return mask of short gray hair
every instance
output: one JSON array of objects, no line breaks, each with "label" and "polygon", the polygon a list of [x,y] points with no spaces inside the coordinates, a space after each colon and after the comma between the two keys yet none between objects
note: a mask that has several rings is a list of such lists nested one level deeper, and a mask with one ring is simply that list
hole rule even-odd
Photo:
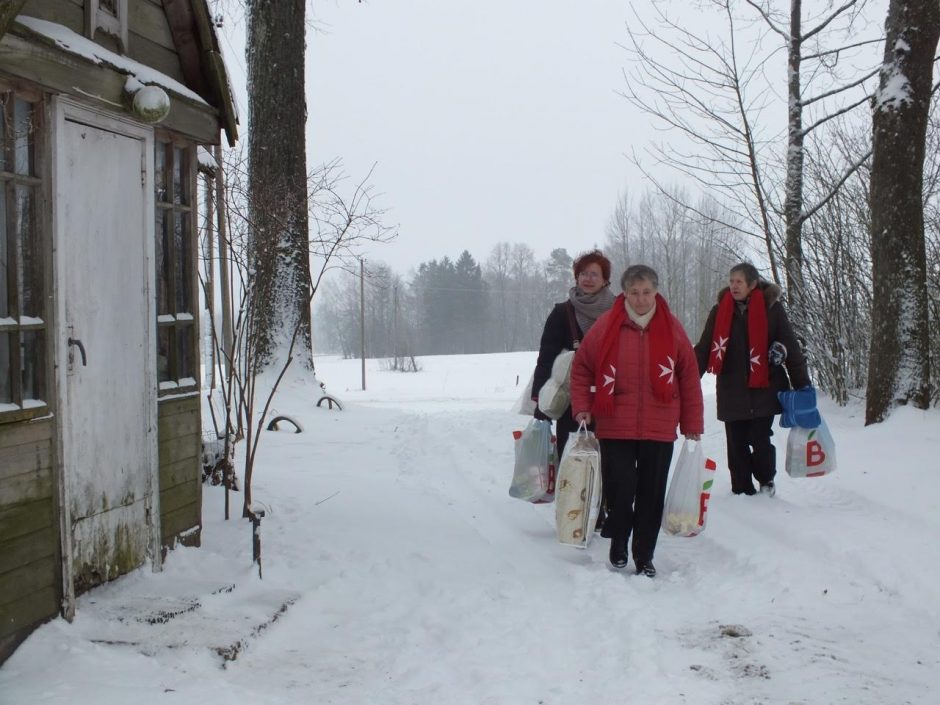
[{"label": "short gray hair", "polygon": [[744,276],[746,283],[749,285],[760,281],[760,275],[756,267],[752,264],[748,262],[742,262],[733,266],[730,271],[729,276],[738,273]]},{"label": "short gray hair", "polygon": [[621,277],[621,288],[625,293],[628,287],[641,280],[647,281],[652,285],[654,289],[658,290],[658,274],[654,269],[646,265],[639,264],[632,265],[626,269]]}]

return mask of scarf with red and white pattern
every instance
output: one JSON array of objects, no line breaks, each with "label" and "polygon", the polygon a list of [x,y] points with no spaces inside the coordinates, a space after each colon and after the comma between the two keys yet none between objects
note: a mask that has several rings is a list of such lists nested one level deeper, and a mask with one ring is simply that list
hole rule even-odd
[{"label": "scarf with red and white pattern", "polygon": [[[750,366],[748,384],[750,388],[769,387],[768,350],[768,327],[765,301],[762,290],[758,287],[753,290],[749,296],[747,310],[747,320]],[[726,354],[732,324],[735,302],[730,291],[726,291],[720,300],[714,326],[712,344],[708,362],[707,371],[717,375],[721,372]]]},{"label": "scarf with red and white pattern", "polygon": [[[672,315],[665,299],[656,293],[656,311],[646,328],[649,342],[650,380],[654,394],[662,401],[667,402],[672,398],[675,387],[675,367],[677,355],[672,326]],[[615,300],[608,317],[600,344],[598,359],[602,362],[595,368],[595,381],[594,400],[591,411],[594,416],[611,416],[615,410],[613,402],[621,328],[627,317],[625,298],[622,293]]]}]

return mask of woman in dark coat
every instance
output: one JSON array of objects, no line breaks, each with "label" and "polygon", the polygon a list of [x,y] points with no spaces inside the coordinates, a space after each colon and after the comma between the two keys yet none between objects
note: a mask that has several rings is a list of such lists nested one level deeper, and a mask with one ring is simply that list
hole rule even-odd
[{"label": "woman in dark coat", "polygon": [[711,372],[716,375],[717,416],[725,425],[728,461],[733,494],[757,494],[752,479],[757,479],[761,494],[775,495],[776,450],[771,441],[773,418],[783,411],[776,393],[780,391],[811,386],[805,358],[780,297],[780,286],[760,280],[756,267],[748,263],[739,263],[730,270],[729,286],[719,292],[717,305],[712,308],[699,341],[695,348],[700,374]]},{"label": "woman in dark coat", "polygon": [[[550,378],[553,364],[557,356],[564,350],[575,351],[584,336],[598,318],[610,308],[615,298],[609,287],[612,263],[598,249],[582,254],[574,261],[573,268],[575,284],[569,291],[567,300],[556,304],[547,318],[541,338],[537,363],[533,378],[532,397],[536,402],[535,418],[548,419],[537,407],[538,394],[545,382]],[[579,427],[570,414],[570,405],[556,422],[556,440],[558,455],[560,459],[570,433]]]}]

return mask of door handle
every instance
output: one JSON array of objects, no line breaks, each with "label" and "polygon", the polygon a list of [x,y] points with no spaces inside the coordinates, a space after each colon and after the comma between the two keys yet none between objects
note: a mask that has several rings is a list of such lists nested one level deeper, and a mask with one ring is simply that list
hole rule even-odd
[{"label": "door handle", "polygon": [[67,341],[69,347],[74,346],[78,347],[80,352],[83,366],[87,366],[87,361],[86,352],[82,342],[78,339],[76,339],[69,337]]}]

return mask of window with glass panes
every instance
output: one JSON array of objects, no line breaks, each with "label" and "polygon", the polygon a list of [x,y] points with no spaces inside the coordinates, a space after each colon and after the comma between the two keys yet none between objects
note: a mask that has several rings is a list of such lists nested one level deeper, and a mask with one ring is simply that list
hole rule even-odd
[{"label": "window with glass panes", "polygon": [[0,421],[18,418],[26,412],[41,410],[47,405],[46,353],[47,331],[44,288],[45,284],[43,250],[39,212],[42,182],[39,147],[42,130],[42,113],[40,100],[8,90],[0,84],[0,233]]},{"label": "window with glass panes", "polygon": [[195,387],[197,370],[195,316],[194,210],[193,206],[194,152],[192,145],[158,139],[155,143],[155,157],[156,251],[158,378],[161,391]]}]

